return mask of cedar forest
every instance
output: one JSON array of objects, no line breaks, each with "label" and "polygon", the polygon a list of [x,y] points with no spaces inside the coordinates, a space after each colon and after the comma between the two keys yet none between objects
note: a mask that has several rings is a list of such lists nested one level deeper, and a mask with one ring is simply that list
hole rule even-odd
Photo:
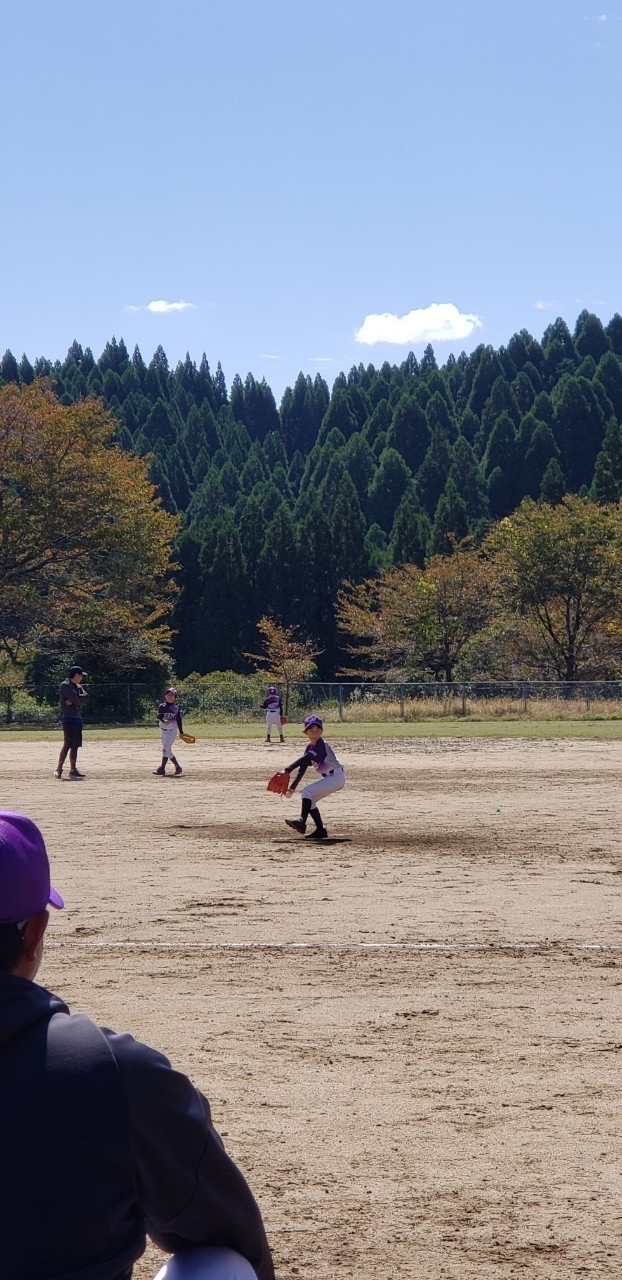
[{"label": "cedar forest", "polygon": [[[345,585],[369,584],[404,566],[424,567],[452,555],[461,544],[476,549],[496,524],[512,514],[525,499],[555,507],[570,493],[599,504],[617,504],[622,494],[622,317],[616,314],[607,325],[585,310],[571,333],[563,319],[553,322],[539,341],[523,329],[497,350],[484,344],[439,366],[432,347],[397,364],[359,365],[337,377],[331,392],[323,378],[300,375],[278,405],[266,380],[236,375],[228,389],[220,364],[212,372],[205,355],[198,365],[188,356],[172,370],[160,346],[149,363],[113,337],[98,359],[74,341],[63,362],[17,360],[8,350],[0,363],[0,385],[28,386],[38,378],[48,379],[60,404],[70,406],[90,396],[99,397],[115,419],[115,443],[146,460],[165,509],[179,518],[174,551],[177,593],[172,595],[173,658],[177,673],[252,669],[247,654],[256,649],[258,620],[269,616],[317,643],[317,675],[325,680],[352,666],[352,651],[339,620],[339,599]],[[432,678],[423,661],[420,676]]]}]

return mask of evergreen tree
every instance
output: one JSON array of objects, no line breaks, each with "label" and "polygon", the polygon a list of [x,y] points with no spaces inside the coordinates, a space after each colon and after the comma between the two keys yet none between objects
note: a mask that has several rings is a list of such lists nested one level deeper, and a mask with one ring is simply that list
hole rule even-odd
[{"label": "evergreen tree", "polygon": [[435,391],[430,398],[427,404],[425,414],[430,431],[430,437],[435,430],[442,432],[450,443],[454,442],[458,434],[454,416],[450,410],[445,399],[439,392]]},{"label": "evergreen tree", "polygon": [[604,433],[604,418],[590,382],[565,374],[552,395],[555,413],[555,435],[561,451],[561,465],[571,492],[575,492],[584,484],[591,484],[596,457],[601,447]]},{"label": "evergreen tree", "polygon": [[0,385],[5,385],[11,383],[15,383],[19,384],[19,371],[17,362],[11,351],[7,348],[0,362]]},{"label": "evergreen tree", "polygon": [[227,404],[227,389],[224,374],[219,360],[217,366],[217,370],[213,380],[213,391],[212,395],[214,412],[217,414],[219,410]]},{"label": "evergreen tree", "polygon": [[[489,513],[486,489],[474,451],[465,438],[459,435],[451,451],[451,463],[448,479],[453,481],[459,495],[464,501],[470,528],[483,519],[487,519]],[[447,494],[447,484],[444,490]]]},{"label": "evergreen tree", "polygon": [[231,514],[228,513],[212,523],[201,550],[201,564],[203,580],[202,607],[205,624],[203,628],[204,646],[204,662],[201,669],[229,670],[239,666],[246,641],[251,631],[252,621],[247,615],[248,580],[238,532]]},{"label": "evergreen tree", "polygon": [[337,583],[347,579],[351,581],[361,580],[366,574],[368,567],[365,554],[364,541],[366,530],[365,522],[355,487],[347,472],[343,472],[333,506],[332,526],[332,549],[331,556],[334,566],[334,573]]},{"label": "evergreen tree", "polygon": [[543,477],[540,494],[540,501],[553,506],[558,505],[562,500],[566,492],[566,486],[564,477],[561,468],[557,459],[553,458],[548,465]]},{"label": "evergreen tree", "polygon": [[190,499],[190,492],[188,480],[185,468],[179,448],[175,443],[168,450],[166,456],[166,470],[168,477],[170,489],[175,503],[176,509],[183,512],[187,509]]},{"label": "evergreen tree", "polygon": [[411,478],[410,471],[400,454],[394,449],[386,448],[380,457],[378,469],[372,481],[369,492],[368,512],[370,521],[378,524],[387,534],[391,530],[396,510]]},{"label": "evergreen tree", "polygon": [[240,489],[238,473],[229,458],[220,472],[220,480],[224,496],[225,503],[229,506],[233,506],[238,498]]},{"label": "evergreen tree", "polygon": [[528,496],[537,501],[541,493],[544,477],[551,461],[555,460],[559,461],[559,451],[553,433],[548,425],[536,419],[520,465],[521,488],[520,497]]},{"label": "evergreen tree", "polygon": [[459,425],[460,432],[469,443],[473,445],[480,427],[480,421],[470,409],[466,409],[462,415]]},{"label": "evergreen tree", "polygon": [[597,365],[602,356],[610,350],[610,341],[599,318],[583,309],[577,320],[574,333],[574,346],[580,358],[591,357]]},{"label": "evergreen tree", "polygon": [[609,323],[605,328],[605,332],[609,341],[612,351],[617,357],[622,358],[622,317],[619,313],[615,313]]},{"label": "evergreen tree", "polygon": [[337,429],[345,441],[358,430],[359,425],[349,392],[345,390],[338,388],[332,396],[318,435],[318,443],[323,444],[333,430]]},{"label": "evergreen tree", "polygon": [[325,411],[324,407],[318,421],[317,394],[310,377],[299,373],[293,389],[288,387],[283,396],[280,412],[283,436],[288,455],[291,458],[297,451],[305,458],[316,440],[320,423]]},{"label": "evergreen tree", "polygon": [[376,469],[376,464],[366,436],[362,433],[355,433],[348,441],[343,450],[343,457],[346,468],[354,484],[361,507],[365,509],[370,484]]},{"label": "evergreen tree", "polygon": [[622,364],[612,351],[608,351],[601,359],[598,365],[596,376],[597,381],[602,385],[618,422],[622,422]]},{"label": "evergreen tree", "polygon": [[618,502],[622,497],[622,439],[620,426],[613,416],[609,421],[604,435],[602,447],[597,456],[590,494],[591,500],[603,503],[611,503]]},{"label": "evergreen tree", "polygon": [[431,533],[431,554],[447,555],[452,554],[456,543],[462,541],[468,533],[468,518],[466,505],[459,493],[455,482],[449,477],[437,506]]},{"label": "evergreen tree", "polygon": [[434,516],[438,502],[447,480],[452,459],[450,444],[445,434],[437,429],[432,435],[430,444],[422,464],[415,478],[417,496],[423,508],[430,517]]},{"label": "evergreen tree", "polygon": [[323,675],[332,675],[337,665],[338,645],[334,605],[336,594],[336,580],[332,555],[333,530],[325,512],[316,499],[299,527],[298,536],[298,616],[303,619],[306,633],[317,641],[322,651],[318,656],[318,674]]},{"label": "evergreen tree", "polygon": [[239,534],[249,582],[249,587],[254,599],[258,598],[259,578],[259,567],[265,536],[266,526],[260,502],[256,495],[252,495],[245,501],[238,519]]},{"label": "evergreen tree", "polygon": [[19,380],[22,385],[31,385],[35,376],[33,367],[25,354],[23,354],[19,367]]},{"label": "evergreen tree", "polygon": [[201,603],[203,584],[200,563],[201,541],[195,532],[184,529],[179,536],[175,550],[175,557],[180,566],[179,575],[182,589],[173,614],[174,642],[174,656],[177,670],[182,677],[194,671],[203,671],[205,658],[203,643],[205,628],[205,619]]},{"label": "evergreen tree", "polygon": [[489,477],[492,471],[497,468],[513,477],[516,464],[516,433],[513,420],[507,412],[503,411],[495,422],[491,432],[482,462],[482,469],[485,476]]},{"label": "evergreen tree", "polygon": [[370,568],[370,573],[375,576],[379,574],[389,566],[391,558],[387,535],[383,529],[374,522],[368,529],[365,539],[365,552]]},{"label": "evergreen tree", "polygon": [[299,491],[304,469],[304,461],[300,451],[296,450],[292,457],[287,474],[289,487],[293,495],[297,495]]},{"label": "evergreen tree", "polygon": [[144,432],[150,442],[154,445],[158,439],[163,441],[167,446],[176,443],[176,432],[171,419],[168,407],[161,397],[157,397],[145,424]]},{"label": "evergreen tree", "polygon": [[494,383],[499,376],[506,381],[504,370],[497,354],[492,347],[486,346],[479,349],[481,353],[473,381],[472,388],[467,407],[480,419],[484,407],[491,394]]},{"label": "evergreen tree", "polygon": [[252,444],[247,458],[240,475],[240,484],[242,491],[246,494],[250,494],[256,485],[267,479],[268,472],[264,464],[261,447],[257,441]]},{"label": "evergreen tree", "polygon": [[413,484],[411,483],[402,498],[396,512],[390,539],[390,552],[392,563],[396,565],[408,563],[423,567],[426,559],[431,529],[430,522],[427,516],[422,510]]},{"label": "evergreen tree", "polygon": [[536,395],[536,388],[531,379],[525,371],[521,370],[511,385],[511,390],[513,399],[521,414],[525,414],[532,408]]},{"label": "evergreen tree", "polygon": [[366,440],[371,448],[380,434],[384,433],[386,438],[386,434],[391,426],[392,418],[392,411],[388,402],[382,399],[376,406],[366,424],[363,433]]},{"label": "evergreen tree", "polygon": [[431,433],[426,416],[413,395],[406,394],[400,398],[393,413],[391,424],[387,433],[387,447],[394,449],[400,454],[413,474],[417,471],[423,460],[431,439]]},{"label": "evergreen tree", "polygon": [[267,527],[259,565],[259,577],[261,597],[267,613],[285,626],[293,625],[296,620],[296,592],[300,571],[296,542],[296,532],[291,512],[285,503],[281,501]]}]

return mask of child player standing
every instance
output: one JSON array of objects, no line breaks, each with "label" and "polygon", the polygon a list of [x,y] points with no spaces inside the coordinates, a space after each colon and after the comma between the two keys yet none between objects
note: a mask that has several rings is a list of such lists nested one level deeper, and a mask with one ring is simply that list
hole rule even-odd
[{"label": "child player standing", "polygon": [[266,711],[266,743],[271,744],[271,732],[272,728],[278,730],[280,743],[284,742],[282,721],[283,709],[282,699],[275,686],[269,686],[266,698],[260,707]]},{"label": "child player standing", "polygon": [[299,771],[286,793],[290,797],[308,768],[313,767],[319,776],[316,780],[305,786],[301,794],[302,806],[300,819],[285,819],[288,826],[305,836],[308,817],[312,819],[315,827],[306,838],[321,840],[327,838],[328,833],[323,824],[318,806],[319,800],[345,787],[345,773],[333,750],[323,737],[323,722],[319,716],[311,715],[304,720],[304,732],[309,741],[303,755],[289,766],[285,772],[291,773],[296,767]]},{"label": "child player standing", "polygon": [[173,753],[173,744],[178,734],[183,732],[182,718],[178,703],[178,694],[176,688],[172,687],[165,691],[164,701],[159,704],[157,711],[157,716],[160,723],[160,732],[162,748],[162,758],[160,766],[154,771],[155,775],[164,776],[168,759],[174,766],[175,776],[182,774],[182,769]]}]

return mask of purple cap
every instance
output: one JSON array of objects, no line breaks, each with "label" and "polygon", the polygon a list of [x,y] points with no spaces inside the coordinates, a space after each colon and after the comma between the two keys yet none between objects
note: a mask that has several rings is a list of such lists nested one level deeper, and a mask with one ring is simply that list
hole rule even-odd
[{"label": "purple cap", "polygon": [[270,686],[269,686],[267,691],[269,694],[276,693],[277,691],[276,687],[272,685]]},{"label": "purple cap", "polygon": [[304,731],[311,727],[316,726],[323,729],[323,721],[318,715],[312,715],[307,717],[304,721]]},{"label": "purple cap", "polygon": [[49,861],[43,837],[38,827],[26,816],[14,812],[0,811],[0,924],[21,922],[41,912],[48,904],[60,909],[64,907],[64,900],[51,885]]},{"label": "purple cap", "polygon": [[178,692],[176,688],[172,687],[168,687],[170,688],[166,689],[165,694],[167,693],[172,694],[176,697],[178,696]]}]

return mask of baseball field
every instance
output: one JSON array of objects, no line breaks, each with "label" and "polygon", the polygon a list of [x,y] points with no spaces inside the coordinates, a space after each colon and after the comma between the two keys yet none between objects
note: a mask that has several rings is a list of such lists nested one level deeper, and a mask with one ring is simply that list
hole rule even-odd
[{"label": "baseball field", "polygon": [[[204,740],[179,750],[183,777],[153,777],[160,752],[156,734],[130,738],[86,734],[80,762],[85,782],[58,782],[52,776],[59,738],[3,737],[3,807],[21,809],[41,824],[67,910],[53,915],[40,980],[97,1020],[162,1048],[210,1098],[216,1124],[260,1199],[281,1280],[494,1280],[613,1277],[622,1271],[621,1064],[622,742],[603,738],[547,737],[328,737],[347,770],[347,788],[321,805],[331,839],[322,844],[302,840],[283,824],[300,806],[265,792],[267,776],[297,755],[300,741],[264,748],[260,725],[255,738]],[[151,1246],[134,1273],[142,1280],[156,1272],[159,1255]]]}]

